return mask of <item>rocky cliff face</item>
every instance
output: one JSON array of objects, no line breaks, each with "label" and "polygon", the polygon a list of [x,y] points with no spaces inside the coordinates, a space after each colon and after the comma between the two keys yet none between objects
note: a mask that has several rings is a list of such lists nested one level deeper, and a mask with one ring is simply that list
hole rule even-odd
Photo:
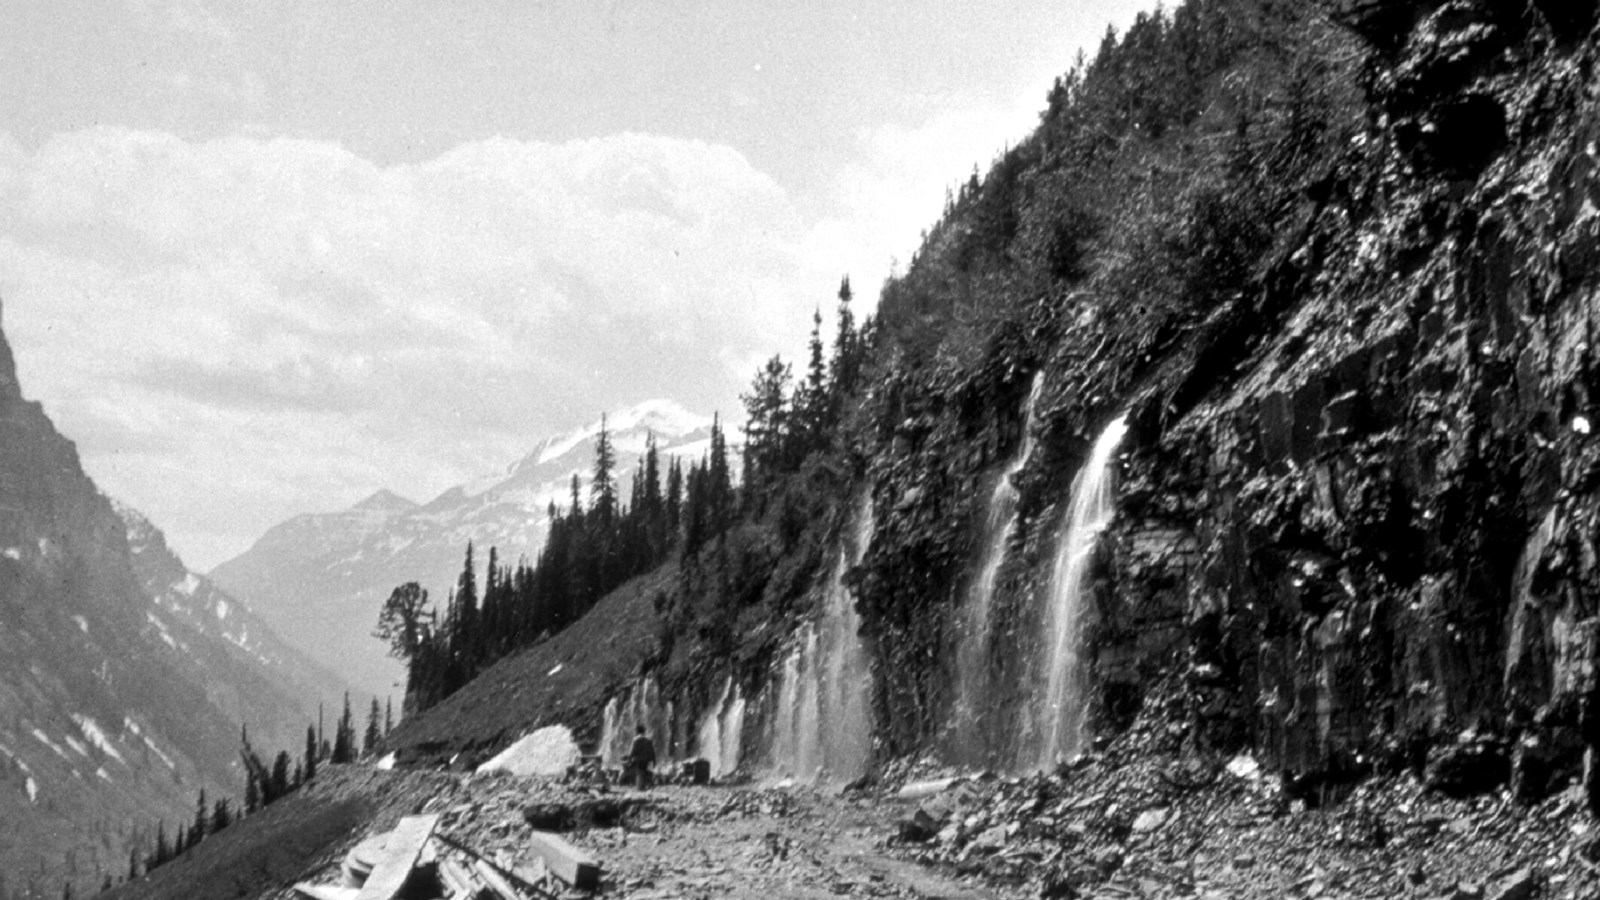
[{"label": "rocky cliff face", "polygon": [[[1220,376],[1199,401],[1175,416],[1170,386],[1153,387],[1135,401],[1145,440],[1128,464],[1144,503],[1131,503],[1108,570],[1107,629],[1136,629],[1144,615],[1183,622],[1197,742],[1255,741],[1277,764],[1295,771],[1358,770],[1377,760],[1405,761],[1470,729],[1515,747],[1517,788],[1535,797],[1575,776],[1600,740],[1595,662],[1594,545],[1595,485],[1593,317],[1598,305],[1593,254],[1599,235],[1592,43],[1573,46],[1529,17],[1458,2],[1426,8],[1392,60],[1374,67],[1368,152],[1333,169],[1336,191],[1316,208],[1307,234],[1275,274],[1287,281],[1278,326],[1261,336],[1233,377]],[[1152,614],[1135,608],[1168,578],[1182,587]],[[1181,552],[1152,565],[1132,552],[1142,538]],[[1162,504],[1186,511],[1176,524],[1160,513]]]},{"label": "rocky cliff face", "polygon": [[[1356,776],[1377,766],[1426,765],[1442,779],[1458,744],[1470,742],[1532,798],[1579,777],[1600,746],[1594,527],[1597,511],[1594,325],[1599,214],[1592,3],[1549,16],[1516,3],[1388,3],[1405,15],[1381,22],[1351,14],[1350,23],[1371,30],[1364,66],[1347,74],[1362,90],[1353,116],[1330,115],[1324,123],[1339,140],[1279,174],[1291,184],[1265,211],[1271,230],[1247,258],[1238,288],[1186,317],[1050,297],[1026,313],[1036,321],[1068,318],[1047,343],[999,334],[975,363],[951,369],[966,391],[938,401],[919,394],[925,377],[906,365],[889,367],[874,466],[880,497],[907,512],[868,558],[869,607],[925,614],[874,617],[886,664],[879,704],[890,748],[929,745],[946,711],[946,673],[916,656],[949,640],[942,580],[961,573],[928,534],[948,534],[960,560],[981,500],[980,479],[1015,444],[1013,415],[972,414],[977,406],[1016,410],[1024,379],[996,364],[1043,362],[1049,388],[1040,451],[1019,475],[1024,528],[1011,572],[1012,646],[1028,646],[1071,478],[1096,433],[1118,410],[1132,410],[1117,519],[1101,547],[1086,642],[1092,665],[1091,715],[1101,731],[1116,728],[1158,682],[1181,673],[1189,700],[1187,739],[1196,750],[1256,749],[1270,765],[1300,776]],[[1105,264],[1082,284],[1113,292]],[[971,458],[939,459],[960,440]]]},{"label": "rocky cliff face", "polygon": [[[83,471],[72,443],[57,432],[38,404],[23,399],[7,342],[0,335],[0,822],[0,896],[35,888],[40,896],[59,894],[66,880],[80,896],[100,886],[104,875],[125,876],[130,854],[152,841],[157,819],[166,819],[170,831],[193,817],[198,791],[205,789],[213,800],[242,793],[237,755],[240,724],[255,727],[259,746],[298,748],[317,701],[309,671],[286,676],[265,632],[248,637],[230,630],[216,613],[227,602],[166,552],[159,532],[132,512],[126,521]],[[261,743],[266,734],[284,744]],[[130,526],[138,542],[130,549]]]}]

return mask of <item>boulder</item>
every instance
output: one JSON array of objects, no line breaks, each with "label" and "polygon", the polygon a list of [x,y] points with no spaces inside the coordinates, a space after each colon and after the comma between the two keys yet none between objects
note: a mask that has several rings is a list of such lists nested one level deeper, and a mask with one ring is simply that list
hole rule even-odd
[{"label": "boulder", "polygon": [[1158,807],[1143,811],[1135,819],[1132,825],[1132,831],[1136,834],[1146,834],[1160,829],[1167,821],[1171,811],[1165,807]]},{"label": "boulder", "polygon": [[940,822],[923,809],[919,808],[908,817],[899,822],[898,833],[901,840],[916,843],[928,842],[940,833]]}]

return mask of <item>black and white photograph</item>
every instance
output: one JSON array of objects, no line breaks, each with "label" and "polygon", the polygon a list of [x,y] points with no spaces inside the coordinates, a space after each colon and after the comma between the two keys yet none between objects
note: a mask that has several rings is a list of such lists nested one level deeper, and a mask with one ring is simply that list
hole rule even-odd
[{"label": "black and white photograph", "polygon": [[3,0],[0,20],[0,900],[822,900],[1592,900],[1600,895],[1600,361],[1600,0],[323,0]]}]

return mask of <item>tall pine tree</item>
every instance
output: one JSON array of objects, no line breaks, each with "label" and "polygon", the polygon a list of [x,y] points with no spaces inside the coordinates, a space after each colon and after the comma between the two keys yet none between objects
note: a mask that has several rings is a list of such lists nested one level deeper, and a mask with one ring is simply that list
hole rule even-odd
[{"label": "tall pine tree", "polygon": [[363,753],[368,756],[373,754],[382,737],[381,726],[382,714],[378,700],[374,695],[371,704],[363,745]]},{"label": "tall pine tree", "polygon": [[591,509],[601,529],[609,528],[615,521],[618,510],[618,497],[615,473],[615,454],[608,428],[607,417],[602,413],[600,429],[596,439],[593,478],[591,485]]}]

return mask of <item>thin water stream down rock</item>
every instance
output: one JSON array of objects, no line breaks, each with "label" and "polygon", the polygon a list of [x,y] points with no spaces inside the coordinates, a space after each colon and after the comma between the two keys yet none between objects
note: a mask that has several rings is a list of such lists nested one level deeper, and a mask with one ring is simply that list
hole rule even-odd
[{"label": "thin water stream down rock", "polygon": [[955,759],[977,765],[992,764],[1006,735],[997,725],[991,654],[995,651],[992,616],[999,578],[1018,520],[1019,493],[1013,480],[1030,459],[1036,441],[1034,412],[1044,385],[1044,372],[1036,373],[1024,409],[1023,440],[1017,452],[998,475],[987,503],[977,572],[964,591],[956,651],[956,691],[948,753]]},{"label": "thin water stream down rock", "polygon": [[856,504],[849,529],[842,538],[826,585],[820,619],[803,626],[782,665],[768,740],[770,773],[807,782],[848,783],[866,773],[871,751],[871,675],[867,650],[861,637],[861,618],[846,582],[847,572],[863,558],[873,532],[874,518],[870,495],[863,494]]},{"label": "thin water stream down rock", "polygon": [[1082,741],[1086,673],[1082,650],[1084,619],[1090,599],[1090,576],[1098,538],[1115,515],[1115,456],[1128,427],[1125,413],[1114,419],[1099,436],[1090,455],[1075,479],[1067,518],[1059,540],[1048,595],[1048,643],[1042,661],[1043,696],[1033,711],[1039,720],[1036,765],[1048,769],[1079,750]]}]

